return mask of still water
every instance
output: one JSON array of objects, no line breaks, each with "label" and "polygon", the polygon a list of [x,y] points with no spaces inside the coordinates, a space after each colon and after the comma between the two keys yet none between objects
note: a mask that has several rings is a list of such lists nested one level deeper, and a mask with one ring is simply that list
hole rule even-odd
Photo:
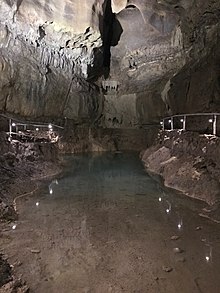
[{"label": "still water", "polygon": [[33,196],[19,201],[18,205],[20,217],[9,233],[10,240],[7,244],[6,252],[13,262],[20,261],[17,271],[22,274],[33,292],[42,293],[92,292],[96,293],[115,292],[161,292],[174,293],[179,292],[188,293],[193,292],[216,293],[220,292],[220,232],[219,225],[197,215],[205,205],[165,189],[156,181],[147,175],[136,153],[106,153],[104,154],[94,154],[66,156],[67,167],[62,176],[44,184],[41,190]]}]

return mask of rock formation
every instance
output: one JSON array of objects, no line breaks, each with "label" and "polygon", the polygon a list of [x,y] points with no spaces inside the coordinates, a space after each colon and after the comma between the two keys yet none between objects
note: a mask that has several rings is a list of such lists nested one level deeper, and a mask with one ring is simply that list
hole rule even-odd
[{"label": "rock formation", "polygon": [[219,205],[220,201],[220,194],[219,190],[220,184],[219,178],[220,170],[220,162],[218,157],[220,140],[219,138],[206,135],[200,135],[194,132],[176,131],[171,132],[160,132],[155,144],[142,153],[142,160],[147,170],[161,176],[165,186],[178,190],[191,197],[204,201],[210,205]]},{"label": "rock formation", "polygon": [[192,1],[172,0],[108,0],[78,1],[68,0],[62,1],[26,0],[1,0],[0,8],[0,110],[28,117],[66,117],[78,123],[96,124],[109,128],[130,128],[141,127],[146,124],[157,123],[161,116],[173,113],[219,110],[220,104],[219,61],[219,34],[220,4],[218,0],[196,0]]}]

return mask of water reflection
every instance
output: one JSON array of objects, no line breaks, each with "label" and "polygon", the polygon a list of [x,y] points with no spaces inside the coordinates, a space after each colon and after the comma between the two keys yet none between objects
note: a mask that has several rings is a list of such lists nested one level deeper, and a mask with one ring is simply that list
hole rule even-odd
[{"label": "water reflection", "polygon": [[178,230],[182,230],[183,228],[183,221],[182,217],[179,212],[175,212],[177,213],[178,221],[177,219],[178,223],[177,226]]},{"label": "water reflection", "polygon": [[57,179],[54,180],[50,183],[48,187],[49,189],[49,194],[52,195],[53,193],[53,185],[58,185],[59,184]]},{"label": "water reflection", "polygon": [[162,192],[161,187],[157,188],[159,189],[161,194],[158,199],[158,201],[160,204],[160,205],[165,213],[170,216],[172,210],[172,217],[170,217],[171,224],[173,222],[174,222],[176,227],[177,227],[178,231],[181,231],[183,228],[183,219],[178,209],[179,208],[177,204],[176,203],[174,208],[171,201],[170,197],[169,199],[169,194],[166,194],[163,190]]},{"label": "water reflection", "polygon": [[183,226],[183,223],[181,219],[177,226],[179,230],[181,230]]},{"label": "water reflection", "polygon": [[211,263],[213,259],[213,248],[211,243],[205,243],[205,259],[207,263]]},{"label": "water reflection", "polygon": [[73,167],[69,169],[64,178],[59,182],[59,186],[56,187],[57,193],[64,190],[68,195],[71,191],[72,196],[82,196],[91,197],[95,196],[104,197],[113,196],[111,197],[130,196],[145,196],[150,197],[155,196],[157,191],[155,187],[156,183],[148,177],[141,163],[138,159],[138,153],[122,154],[108,153],[104,155],[96,154],[70,157],[68,161]]},{"label": "water reflection", "polygon": [[166,202],[168,206],[167,210],[166,208],[166,213],[169,214],[171,212],[172,206],[171,204],[167,199]]},{"label": "water reflection", "polygon": [[[216,253],[217,249],[208,241],[201,241],[201,237],[208,237],[200,218],[189,209],[188,201],[185,197],[180,200],[177,194],[172,195],[170,191],[157,188],[157,183],[145,173],[137,155],[123,154],[106,154],[102,155],[88,155],[67,157],[70,166],[59,180],[50,181],[35,197],[29,197],[29,201],[25,202],[22,214],[23,220],[14,234],[24,233],[25,237],[21,236],[22,246],[26,237],[28,247],[41,247],[42,258],[37,260],[38,264],[33,264],[31,259],[32,268],[40,263],[43,269],[47,266],[46,279],[60,271],[60,278],[54,278],[51,283],[38,281],[41,286],[55,286],[54,291],[49,287],[43,287],[37,292],[71,292],[78,280],[83,283],[89,274],[92,280],[100,278],[102,284],[111,278],[117,283],[121,282],[121,277],[125,276],[125,284],[136,276],[135,285],[131,290],[129,286],[124,291],[142,291],[143,287],[139,288],[138,281],[144,272],[155,272],[161,281],[164,276],[160,268],[166,264],[174,269],[178,283],[175,291],[169,290],[173,285],[173,280],[166,292],[178,292],[179,283],[184,283],[181,292],[193,292],[194,287],[184,288],[190,284],[194,284],[194,279],[198,277],[205,280],[207,275],[213,268],[216,262]],[[96,288],[90,292],[110,292],[107,287]],[[70,283],[72,287],[62,291],[62,286]],[[155,287],[151,292],[158,292],[164,288]],[[141,277],[141,283],[148,279],[148,275]],[[203,284],[203,292],[216,292],[212,290],[207,291]],[[81,292],[78,286],[74,292]],[[203,226],[201,231],[194,228]],[[34,207],[36,213],[30,213]],[[201,266],[203,270],[196,270]],[[192,275],[192,282],[188,280]],[[85,278],[81,279],[84,272]],[[56,289],[59,284],[61,289]],[[159,282],[155,282],[157,287]],[[213,249],[215,253],[213,258]],[[214,265],[212,259],[215,259]]]}]

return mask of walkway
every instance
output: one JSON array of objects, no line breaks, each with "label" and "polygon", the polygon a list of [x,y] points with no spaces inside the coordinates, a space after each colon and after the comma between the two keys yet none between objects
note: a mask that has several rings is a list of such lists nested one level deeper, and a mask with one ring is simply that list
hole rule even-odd
[{"label": "walkway", "polygon": [[160,126],[161,124],[163,130],[171,130],[178,129],[183,130],[194,131],[205,134],[211,134],[215,136],[216,136],[220,135],[220,118],[219,120],[220,113],[196,113],[192,114],[181,114],[163,118],[164,119],[160,122]]},{"label": "walkway", "polygon": [[63,130],[64,128],[60,126],[56,125],[52,123],[32,122],[33,121],[24,121],[16,119],[8,115],[0,114],[0,116],[8,121],[8,129],[7,133],[9,141],[20,140],[18,141],[27,142],[35,142],[54,143],[58,141],[60,133],[60,130]]}]

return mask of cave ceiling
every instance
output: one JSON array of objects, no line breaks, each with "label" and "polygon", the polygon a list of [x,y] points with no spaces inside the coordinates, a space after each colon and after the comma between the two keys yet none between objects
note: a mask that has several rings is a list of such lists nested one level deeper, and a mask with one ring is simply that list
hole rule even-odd
[{"label": "cave ceiling", "polygon": [[[196,64],[214,54],[219,38],[220,0],[215,0],[76,0],[0,0],[0,110],[26,115],[69,116],[74,119],[95,119],[100,114],[103,103],[97,96],[102,92],[103,80],[112,80],[117,82],[118,95],[141,93],[139,100],[149,100],[149,108],[152,113],[152,96],[157,97],[158,107],[155,111],[158,117],[164,114],[172,107],[172,112],[183,111],[182,101],[189,100],[185,95],[179,103],[177,93],[172,93],[171,85],[181,80],[187,96],[186,90],[190,76],[186,68],[196,68]],[[211,85],[217,89],[208,100],[218,99],[218,85],[213,81]],[[141,113],[138,109],[139,116],[145,116],[148,106],[140,102]],[[183,70],[184,80],[178,77]],[[215,64],[212,59],[208,64]],[[214,75],[219,70],[215,68]],[[135,102],[135,107],[139,108]]]}]

